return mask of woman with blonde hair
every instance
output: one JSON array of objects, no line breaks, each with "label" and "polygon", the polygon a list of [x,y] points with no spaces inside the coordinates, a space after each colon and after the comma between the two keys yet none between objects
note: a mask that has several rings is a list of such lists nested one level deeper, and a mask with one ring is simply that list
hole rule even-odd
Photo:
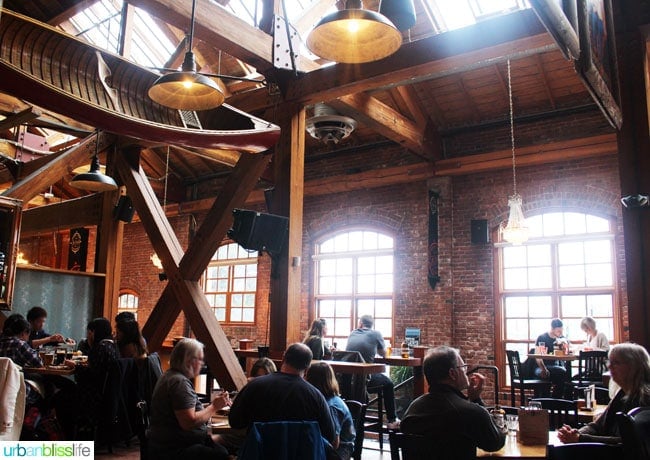
[{"label": "woman with blonde hair", "polygon": [[317,363],[312,363],[306,372],[305,379],[322,393],[328,404],[335,426],[337,436],[339,439],[339,445],[336,451],[339,456],[342,460],[349,460],[354,450],[354,443],[356,435],[351,414],[345,402],[340,398],[339,391],[339,386],[332,368],[327,362],[321,362]]},{"label": "woman with blonde hair", "polygon": [[613,346],[609,353],[609,367],[611,378],[620,388],[615,396],[610,402],[606,410],[593,422],[579,429],[575,429],[566,425],[558,430],[558,438],[564,443],[587,442],[600,442],[610,444],[616,444],[621,442],[616,412],[627,412],[636,407],[650,405],[650,356],[645,348],[635,343],[621,343]]},{"label": "woman with blonde hair", "polygon": [[596,328],[596,323],[594,319],[590,317],[586,317],[581,320],[580,327],[587,335],[587,339],[584,345],[585,349],[602,350],[609,351],[609,342],[606,336],[603,332],[599,332]]},{"label": "woman with blonde hair", "polygon": [[214,438],[208,434],[207,424],[217,411],[230,404],[228,393],[224,392],[204,408],[194,389],[193,381],[200,373],[204,360],[204,345],[195,339],[184,338],[174,346],[170,358],[170,367],[157,382],[152,396],[150,426],[147,435],[149,442],[149,457],[164,460],[190,459],[195,460],[215,460],[228,458],[228,452],[224,447],[216,443]]}]

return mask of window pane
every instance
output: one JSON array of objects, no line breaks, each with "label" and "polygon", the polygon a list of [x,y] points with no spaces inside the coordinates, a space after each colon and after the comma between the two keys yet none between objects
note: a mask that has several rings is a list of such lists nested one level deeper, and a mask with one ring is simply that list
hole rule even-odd
[{"label": "window pane", "polygon": [[613,317],[613,297],[610,295],[588,295],[587,298],[587,315],[594,317]]},{"label": "window pane", "polygon": [[243,312],[242,321],[247,322],[253,322],[254,320],[254,314],[255,310],[252,308],[246,308],[241,311]]},{"label": "window pane", "polygon": [[564,266],[559,268],[560,284],[560,288],[579,287],[585,287],[585,280],[584,265],[573,265],[571,266]]},{"label": "window pane", "polygon": [[238,308],[231,308],[230,313],[230,321],[235,322],[241,322],[242,320],[242,309]]},{"label": "window pane", "polygon": [[506,290],[515,289],[527,289],[527,269],[504,269],[504,287]]},{"label": "window pane", "polygon": [[547,296],[533,296],[529,298],[529,311],[531,317],[544,317],[551,318],[552,314],[552,301],[551,297]]},{"label": "window pane", "polygon": [[505,310],[507,318],[514,317],[528,317],[528,299],[525,297],[507,297],[505,300]]},{"label": "window pane", "polygon": [[574,213],[568,212],[564,214],[565,218],[565,227],[567,235],[572,234],[581,234],[586,233],[586,224],[585,215],[580,213]]},{"label": "window pane", "polygon": [[612,257],[611,246],[611,240],[596,240],[592,241],[585,242],[585,259],[586,263],[597,263],[610,262]]},{"label": "window pane", "polygon": [[584,247],[582,242],[573,242],[571,243],[562,243],[558,245],[559,261],[560,265],[583,263],[584,261]]},{"label": "window pane", "polygon": [[528,273],[528,287],[531,289],[552,288],[552,272],[551,267],[541,267],[539,268],[531,268]]},{"label": "window pane", "polygon": [[570,295],[566,296],[561,296],[561,317],[581,317],[585,316],[586,312],[586,297],[583,295]]},{"label": "window pane", "polygon": [[526,340],[528,337],[528,319],[506,319],[506,340]]},{"label": "window pane", "polygon": [[562,213],[548,213],[543,215],[543,234],[547,237],[552,236],[556,236],[564,234],[564,221]]},{"label": "window pane", "polygon": [[593,265],[589,265],[586,267],[586,271],[585,275],[586,279],[586,284],[588,287],[607,286],[613,286],[613,279],[612,268],[611,264],[595,264]]}]

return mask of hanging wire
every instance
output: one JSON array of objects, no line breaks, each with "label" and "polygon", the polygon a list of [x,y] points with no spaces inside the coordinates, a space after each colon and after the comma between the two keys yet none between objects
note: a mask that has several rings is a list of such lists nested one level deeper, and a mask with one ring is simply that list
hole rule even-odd
[{"label": "hanging wire", "polygon": [[168,181],[169,171],[170,146],[168,144],[167,146],[166,161],[165,176],[164,185],[163,206],[163,210],[164,210],[166,206]]},{"label": "hanging wire", "polygon": [[510,59],[508,59],[507,62],[508,89],[509,97],[510,125],[511,150],[512,152],[512,163],[513,185],[513,195],[517,195],[516,172],[515,147],[514,128],[513,101],[512,91],[511,74],[511,66]]}]

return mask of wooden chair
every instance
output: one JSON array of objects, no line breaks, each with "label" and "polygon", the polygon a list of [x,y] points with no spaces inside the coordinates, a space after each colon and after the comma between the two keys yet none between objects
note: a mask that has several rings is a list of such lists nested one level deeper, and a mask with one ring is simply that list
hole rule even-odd
[{"label": "wooden chair", "polygon": [[548,445],[547,458],[550,460],[608,460],[620,458],[623,453],[623,449],[621,445],[611,445],[600,443],[573,443],[575,444],[553,445]]},{"label": "wooden chair", "polygon": [[617,413],[617,417],[625,454],[624,458],[627,460],[650,460],[650,407],[638,407],[626,413],[621,412]]},{"label": "wooden chair", "polygon": [[535,398],[530,400],[541,402],[542,408],[548,410],[549,414],[549,430],[556,430],[565,424],[574,427],[578,428],[578,412],[577,401],[573,401],[561,399],[549,398]]},{"label": "wooden chair", "polygon": [[521,406],[526,406],[526,400],[525,389],[533,389],[535,397],[543,395],[550,394],[551,382],[543,380],[526,378],[526,377],[522,371],[522,365],[519,356],[519,352],[515,350],[506,350],[507,357],[510,374],[511,398],[511,406],[516,406],[515,395],[517,390],[519,390]]},{"label": "wooden chair", "polygon": [[573,384],[582,387],[594,384],[602,386],[603,384],[603,372],[606,368],[606,362],[608,354],[606,351],[598,350],[592,351],[580,351],[578,362],[578,374],[572,378]]},{"label": "wooden chair", "polygon": [[390,430],[389,437],[391,460],[432,460],[432,446],[431,442],[427,437],[420,435],[408,434]]},{"label": "wooden chair", "polygon": [[363,447],[364,435],[364,425],[367,405],[358,401],[350,400],[345,400],[346,404],[351,414],[356,434],[354,445],[354,450],[352,456],[353,460],[360,460]]}]

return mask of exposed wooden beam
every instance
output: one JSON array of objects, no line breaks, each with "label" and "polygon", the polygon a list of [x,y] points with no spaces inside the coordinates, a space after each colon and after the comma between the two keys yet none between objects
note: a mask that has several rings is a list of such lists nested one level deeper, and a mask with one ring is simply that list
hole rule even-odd
[{"label": "exposed wooden beam", "polygon": [[[54,155],[51,161],[45,163],[35,169],[23,179],[4,192],[3,195],[15,198],[20,199],[24,202],[28,202],[42,191],[59,180],[69,172],[69,168],[73,168],[87,162],[89,158],[95,150],[96,138],[98,136],[92,135],[83,140],[79,145],[58,156]],[[100,137],[100,143],[109,139],[113,140],[113,136],[104,135]],[[28,167],[31,161],[24,166]],[[49,156],[44,158],[49,159]]]},{"label": "exposed wooden beam", "polygon": [[392,98],[403,114],[409,113],[409,118],[415,122],[419,126],[426,126],[428,122],[428,117],[421,106],[414,88],[409,85],[403,85],[392,89],[389,91]]},{"label": "exposed wooden beam", "polygon": [[[252,65],[262,73],[273,68],[272,59],[272,37],[235,16],[223,8],[213,5],[207,0],[197,0],[195,15],[194,37],[204,41],[232,56],[240,59]],[[191,2],[180,2],[176,0],[129,0],[130,3],[145,10],[152,15],[185,31],[189,25],[191,14]]]},{"label": "exposed wooden beam", "polygon": [[[600,156],[616,154],[618,148],[615,134],[607,134],[594,137],[555,142],[518,148],[516,152],[516,163],[518,167],[528,166]],[[436,176],[460,175],[476,173],[506,168],[512,166],[512,153],[511,148],[489,153],[479,154],[437,161],[434,166]]]},{"label": "exposed wooden beam", "polygon": [[0,121],[0,131],[2,131],[15,127],[39,117],[43,113],[31,106],[9,116],[8,115],[5,119]]},{"label": "exposed wooden beam", "polygon": [[545,30],[532,10],[524,10],[479,23],[469,28],[460,29],[405,44],[393,55],[379,61],[358,65],[338,64],[300,75],[287,86],[285,100],[296,101],[309,105],[322,101],[327,101],[346,95],[381,88],[389,88],[483,67],[507,60],[557,49],[557,45]]},{"label": "exposed wooden beam", "polygon": [[52,18],[48,21],[48,25],[57,26],[64,22],[68,20],[75,15],[85,10],[95,4],[98,0],[81,0],[76,2],[69,8],[64,11],[58,15]]},{"label": "exposed wooden beam", "polygon": [[432,159],[433,150],[426,140],[425,126],[419,126],[386,104],[362,92],[355,94],[341,97],[333,101],[328,101],[328,104],[343,114],[351,117],[399,144],[427,159]]},{"label": "exposed wooden beam", "polygon": [[102,194],[93,194],[79,198],[68,200],[61,202],[28,209],[23,211],[21,229],[21,238],[28,237],[58,229],[97,226],[101,222]]}]

